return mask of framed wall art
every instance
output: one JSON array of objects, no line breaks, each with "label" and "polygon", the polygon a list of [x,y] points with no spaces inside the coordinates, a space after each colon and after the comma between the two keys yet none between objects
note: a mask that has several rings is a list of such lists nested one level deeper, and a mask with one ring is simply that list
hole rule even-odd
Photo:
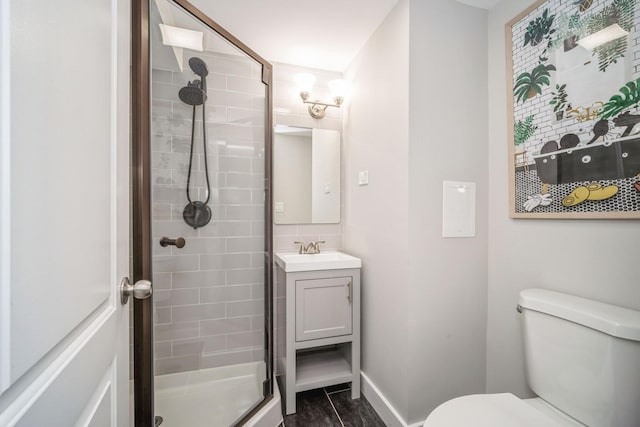
[{"label": "framed wall art", "polygon": [[509,128],[510,196],[510,215],[515,218],[640,218],[640,0],[540,0],[506,24]]}]

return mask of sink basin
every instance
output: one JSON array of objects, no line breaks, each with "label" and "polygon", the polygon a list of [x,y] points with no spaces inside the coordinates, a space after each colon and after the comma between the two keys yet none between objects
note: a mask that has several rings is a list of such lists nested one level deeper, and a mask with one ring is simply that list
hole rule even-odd
[{"label": "sink basin", "polygon": [[361,268],[361,259],[336,251],[324,251],[318,254],[279,253],[275,254],[276,264],[282,268],[286,272],[296,272],[322,270],[329,270],[340,269],[357,268]]}]

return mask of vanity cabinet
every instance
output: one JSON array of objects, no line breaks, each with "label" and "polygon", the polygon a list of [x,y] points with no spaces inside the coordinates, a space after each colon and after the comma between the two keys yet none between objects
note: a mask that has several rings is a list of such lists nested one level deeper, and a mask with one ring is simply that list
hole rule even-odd
[{"label": "vanity cabinet", "polygon": [[321,387],[350,382],[352,398],[360,398],[360,269],[356,268],[287,272],[279,262],[276,270],[277,294],[281,299],[277,316],[278,357],[278,371],[283,377],[286,414],[296,413],[296,393]]}]

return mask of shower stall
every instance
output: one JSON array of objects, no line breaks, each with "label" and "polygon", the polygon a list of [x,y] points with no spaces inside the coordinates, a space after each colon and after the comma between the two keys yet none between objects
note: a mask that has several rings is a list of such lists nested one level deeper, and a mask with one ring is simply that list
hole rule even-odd
[{"label": "shower stall", "polygon": [[133,279],[153,282],[152,297],[134,301],[132,335],[135,426],[223,426],[244,424],[272,399],[274,392],[272,365],[271,227],[271,65],[185,0],[147,0],[133,7],[133,153],[133,213]]}]

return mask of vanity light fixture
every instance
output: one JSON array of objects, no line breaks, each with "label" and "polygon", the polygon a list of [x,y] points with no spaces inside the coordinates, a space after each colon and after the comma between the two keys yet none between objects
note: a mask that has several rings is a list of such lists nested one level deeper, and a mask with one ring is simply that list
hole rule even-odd
[{"label": "vanity light fixture", "polygon": [[295,79],[299,92],[301,98],[305,104],[309,104],[308,109],[310,116],[316,119],[322,119],[326,114],[327,107],[334,107],[339,108],[343,102],[347,89],[347,83],[343,80],[333,80],[328,83],[328,85],[333,97],[334,103],[327,103],[316,100],[310,102],[311,91],[316,79],[312,74],[306,73],[300,73],[295,76]]},{"label": "vanity light fixture", "polygon": [[609,26],[597,32],[578,40],[578,44],[587,50],[591,51],[596,48],[606,43],[628,35],[629,33],[616,23]]}]

